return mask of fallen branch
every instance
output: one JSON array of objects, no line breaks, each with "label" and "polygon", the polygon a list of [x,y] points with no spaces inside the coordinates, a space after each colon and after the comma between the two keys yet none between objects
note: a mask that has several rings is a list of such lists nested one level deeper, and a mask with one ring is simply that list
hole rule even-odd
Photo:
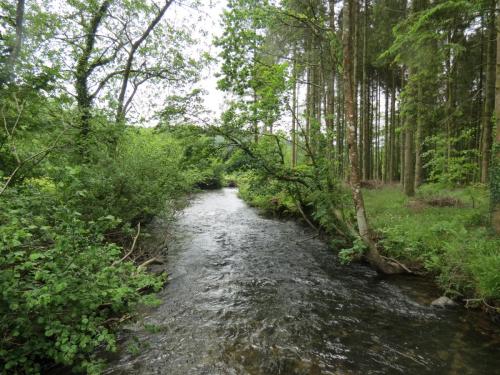
[{"label": "fallen branch", "polygon": [[315,235],[308,237],[299,241],[296,241],[296,244],[299,244],[305,242],[309,240],[315,239],[315,238],[319,237],[319,233],[316,233]]},{"label": "fallen branch", "polygon": [[124,316],[120,317],[113,317],[109,318],[103,322],[103,325],[107,325],[113,322],[115,322],[119,324],[123,323],[123,322],[132,318],[132,315],[126,314]]},{"label": "fallen branch", "polygon": [[137,226],[137,231],[136,235],[133,240],[133,242],[131,248],[121,259],[114,262],[113,262],[112,266],[114,266],[122,262],[128,258],[133,252],[135,249],[136,243],[138,238],[140,234],[141,228],[140,221]]},{"label": "fallen branch", "polygon": [[157,263],[158,264],[163,264],[165,263],[161,260],[155,257],[152,258],[144,262],[137,267],[138,270],[142,268],[144,268],[151,264]]},{"label": "fallen branch", "polygon": [[381,257],[387,260],[387,261],[392,262],[398,265],[399,266],[408,273],[413,274],[415,273],[406,266],[400,262],[393,258],[385,256],[383,256]]},{"label": "fallen branch", "polygon": [[487,307],[486,308],[494,311],[498,313],[500,312],[500,307],[496,307],[489,304],[488,304],[484,298],[475,298],[471,299],[465,299],[465,306],[468,307],[469,303],[480,303]]},{"label": "fallen branch", "polygon": [[300,202],[297,201],[296,204],[296,206],[299,211],[301,215],[310,227],[317,231],[319,233],[320,231],[308,218],[307,216],[302,209]]}]

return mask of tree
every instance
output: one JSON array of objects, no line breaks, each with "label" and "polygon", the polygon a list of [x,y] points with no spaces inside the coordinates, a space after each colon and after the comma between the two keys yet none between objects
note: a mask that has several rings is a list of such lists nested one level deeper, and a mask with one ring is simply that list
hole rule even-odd
[{"label": "tree", "polygon": [[495,6],[496,1],[493,0],[489,2],[490,8],[488,12],[487,18],[486,61],[485,94],[483,112],[481,120],[482,131],[481,148],[481,182],[485,184],[488,180],[489,167],[491,157],[492,137],[492,115],[494,110],[495,100],[495,72],[496,50],[495,45],[496,41]]},{"label": "tree", "polygon": [[[495,142],[493,152],[493,163],[494,167],[491,172],[490,183],[491,196],[492,226],[496,234],[500,235],[500,53],[497,53],[496,57],[495,102],[496,132]],[[497,29],[497,51],[500,51],[500,29]],[[497,17],[497,25],[500,25],[500,13]]]},{"label": "tree", "polygon": [[96,96],[89,93],[89,78],[95,69],[110,62],[111,58],[104,58],[100,56],[92,60],[96,39],[97,32],[113,0],[105,0],[94,9],[90,8],[91,16],[88,24],[84,25],[85,29],[84,45],[78,57],[75,72],[75,88],[77,96],[77,102],[80,115],[80,121],[81,133],[83,137],[87,137],[90,131],[90,125],[92,100]]},{"label": "tree", "polygon": [[18,0],[17,2],[15,14],[15,33],[14,42],[8,46],[8,56],[7,61],[5,65],[5,70],[0,78],[0,83],[12,81],[14,69],[20,53],[22,48],[24,33],[25,4],[25,0]]},{"label": "tree", "polygon": [[149,35],[161,20],[170,6],[173,2],[173,0],[166,0],[163,6],[158,11],[156,15],[143,32],[140,37],[131,44],[123,72],[120,90],[118,98],[118,103],[116,115],[116,121],[119,122],[124,120],[126,107],[125,102],[125,98],[130,77],[132,66],[136,52]]},{"label": "tree", "polygon": [[343,47],[344,91],[348,146],[349,150],[350,174],[350,184],[354,203],[359,235],[367,248],[366,258],[370,264],[378,270],[384,273],[398,273],[402,271],[400,267],[392,263],[389,263],[382,258],[373,240],[370,236],[370,233],[361,187],[358,161],[357,144],[355,136],[355,126],[354,113],[352,55],[353,51],[352,44],[352,34],[353,28],[352,21],[354,10],[354,0],[346,0],[343,11]]}]

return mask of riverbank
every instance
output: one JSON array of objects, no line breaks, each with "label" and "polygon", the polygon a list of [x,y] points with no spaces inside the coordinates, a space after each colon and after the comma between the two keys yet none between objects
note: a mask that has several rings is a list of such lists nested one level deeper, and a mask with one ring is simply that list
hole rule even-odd
[{"label": "riverbank", "polygon": [[414,198],[407,198],[398,186],[385,186],[374,189],[365,189],[364,194],[369,219],[379,238],[379,243],[387,255],[420,268],[436,279],[445,294],[455,299],[463,300],[468,306],[500,306],[500,238],[494,236],[488,229],[488,195],[486,190],[481,188],[473,188],[450,190],[437,189],[432,186],[422,186]]},{"label": "riverbank", "polygon": [[[368,217],[375,236],[385,255],[403,262],[418,273],[434,279],[444,294],[456,300],[462,301],[469,307],[480,307],[492,312],[497,311],[500,304],[500,239],[489,232],[487,227],[488,219],[488,193],[484,187],[472,187],[452,190],[440,189],[432,185],[421,186],[414,198],[406,198],[398,185],[385,185],[367,184],[364,194]],[[231,177],[236,180],[240,187],[240,196],[251,205],[256,207],[268,214],[301,217],[301,214],[286,191],[269,185],[257,189],[250,173]],[[315,208],[311,202],[308,208],[311,212],[311,218],[315,217]]]}]

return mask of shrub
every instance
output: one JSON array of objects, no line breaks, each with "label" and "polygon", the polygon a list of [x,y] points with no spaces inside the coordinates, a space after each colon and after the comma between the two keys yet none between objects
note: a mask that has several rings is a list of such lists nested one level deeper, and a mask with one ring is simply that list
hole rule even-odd
[{"label": "shrub", "polygon": [[84,221],[81,214],[57,200],[57,196],[38,186],[26,186],[13,189],[0,202],[0,288],[2,292],[0,299],[0,327],[2,334],[0,341],[0,361],[8,372],[39,373],[47,361],[68,365],[91,372],[97,371],[93,353],[98,346],[112,350],[115,346],[115,336],[110,328],[113,320],[133,310],[134,306],[142,300],[140,291],[147,286],[157,290],[162,284],[160,279],[146,274],[127,261],[114,264],[121,256],[122,250],[118,245],[104,242],[103,233],[117,225],[117,219],[111,216],[102,217],[92,221]]}]

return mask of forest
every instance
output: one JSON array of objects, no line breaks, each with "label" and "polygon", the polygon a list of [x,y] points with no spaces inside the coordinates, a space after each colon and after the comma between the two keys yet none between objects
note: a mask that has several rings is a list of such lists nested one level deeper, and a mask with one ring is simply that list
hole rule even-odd
[{"label": "forest", "polygon": [[[208,4],[202,0],[7,0],[0,2],[0,284],[0,373],[37,374],[60,368],[69,373],[101,374],[107,366],[102,353],[118,351],[121,328],[137,318],[141,310],[169,303],[158,296],[169,287],[170,270],[165,253],[174,239],[178,217],[200,191],[238,187],[238,196],[265,218],[298,222],[324,241],[346,273],[361,262],[382,275],[402,275],[430,280],[448,304],[460,304],[497,322],[500,311],[500,53],[500,5],[494,0],[226,0],[212,32],[203,31]],[[220,115],[205,99],[212,94],[202,85],[208,70],[224,100]],[[227,373],[300,374],[269,369],[258,372],[231,372]],[[167,228],[158,244],[154,227]],[[160,264],[163,272],[151,272],[151,266]]]}]

